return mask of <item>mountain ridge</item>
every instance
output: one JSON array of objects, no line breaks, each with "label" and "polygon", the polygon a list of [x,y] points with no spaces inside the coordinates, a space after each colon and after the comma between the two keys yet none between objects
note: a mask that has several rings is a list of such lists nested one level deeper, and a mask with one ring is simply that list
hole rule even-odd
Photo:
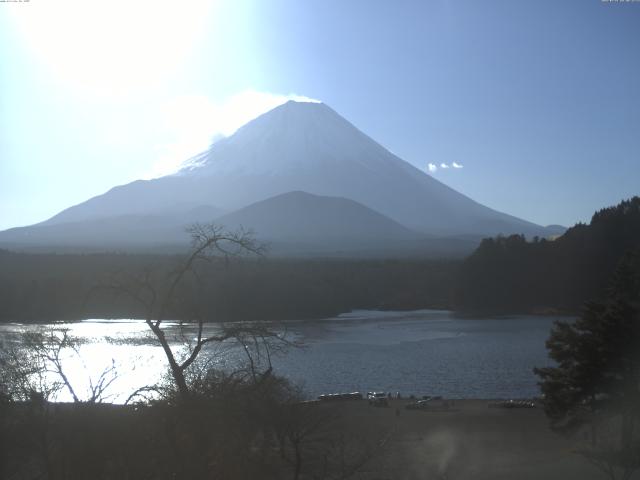
[{"label": "mountain ridge", "polygon": [[[323,103],[287,102],[244,125],[234,135],[217,141],[208,150],[193,158],[174,174],[151,180],[139,180],[115,187],[86,201],[68,208],[36,226],[58,225],[133,215],[160,217],[182,215],[200,205],[214,205],[221,213],[232,213],[253,204],[291,192],[303,191],[311,195],[351,200],[385,217],[407,229],[424,235],[443,236],[482,236],[517,233],[546,236],[548,228],[488,208],[456,191],[396,156]],[[7,236],[0,233],[0,241]]]}]

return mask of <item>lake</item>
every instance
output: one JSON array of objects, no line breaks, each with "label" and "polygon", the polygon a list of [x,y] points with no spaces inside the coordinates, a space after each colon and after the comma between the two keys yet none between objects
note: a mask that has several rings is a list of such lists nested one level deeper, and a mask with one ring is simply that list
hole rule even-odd
[{"label": "lake", "polygon": [[[484,318],[460,316],[448,311],[421,310],[406,312],[356,311],[333,318],[310,321],[291,321],[277,326],[285,329],[289,338],[303,343],[304,348],[292,348],[272,359],[274,371],[303,386],[307,395],[312,398],[322,393],[379,390],[407,395],[441,395],[451,398],[525,398],[539,395],[536,376],[532,372],[533,367],[550,365],[545,346],[553,320],[563,317],[517,316]],[[89,378],[95,380],[104,369],[113,364],[119,375],[110,387],[111,401],[123,402],[135,388],[159,381],[166,370],[166,363],[161,349],[150,335],[144,322],[137,320],[92,320],[73,323],[38,325],[0,324],[0,335],[8,338],[11,333],[51,327],[68,329],[69,334],[81,340],[76,353],[68,352],[63,363],[68,375],[79,391],[87,390]],[[238,347],[230,346],[225,349],[207,349],[206,355],[217,355],[215,362],[223,369],[238,358]],[[168,322],[170,334],[177,334],[178,326]],[[64,391],[57,399],[69,400]],[[207,329],[212,332],[217,326],[209,325]]]}]

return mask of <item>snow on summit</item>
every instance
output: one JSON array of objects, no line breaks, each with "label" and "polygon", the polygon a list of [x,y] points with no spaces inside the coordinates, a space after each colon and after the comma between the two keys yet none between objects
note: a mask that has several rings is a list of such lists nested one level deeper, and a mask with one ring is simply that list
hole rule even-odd
[{"label": "snow on summit", "polygon": [[206,152],[196,157],[197,161],[184,168],[180,173],[200,175],[217,174],[273,174],[290,172],[308,167],[325,165],[330,168],[340,167],[337,163],[352,162],[373,166],[381,154],[388,153],[385,149],[373,141],[323,102],[299,102],[291,100],[251,121],[242,127],[233,135],[217,142]]}]

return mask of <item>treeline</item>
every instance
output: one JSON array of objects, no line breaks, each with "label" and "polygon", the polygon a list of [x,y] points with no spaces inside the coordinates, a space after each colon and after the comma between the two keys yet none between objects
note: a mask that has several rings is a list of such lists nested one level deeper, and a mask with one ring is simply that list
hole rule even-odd
[{"label": "treeline", "polygon": [[[251,258],[218,259],[206,263],[199,271],[198,289],[186,282],[179,297],[198,296],[197,301],[182,303],[199,309],[198,315],[214,321],[311,319],[330,316],[356,309],[388,309],[451,308],[479,313],[530,313],[578,312],[587,300],[601,298],[615,269],[624,253],[640,246],[640,197],[636,197],[596,212],[588,225],[578,224],[554,241],[536,238],[529,242],[521,235],[485,239],[473,254],[464,261],[423,259],[372,260]],[[167,279],[185,257],[176,255],[110,254],[27,254],[0,250],[0,322],[36,322],[90,318],[144,318],[148,311],[129,295],[111,288],[115,282],[132,290],[140,287],[140,278],[152,278],[156,285]],[[169,314],[174,318],[189,320],[194,313],[176,305]]]},{"label": "treeline", "polygon": [[531,242],[519,235],[485,239],[474,253],[463,262],[455,288],[454,298],[456,307],[464,310],[494,312],[578,312],[586,301],[601,298],[604,294],[615,269],[625,253],[640,246],[640,197],[634,197],[615,206],[603,209],[594,214],[589,225],[578,224],[554,241],[535,238]]},{"label": "treeline", "polygon": [[[198,290],[190,291],[186,283],[181,296],[199,294],[198,313],[212,321],[243,320],[274,320],[320,318],[360,308],[392,309],[447,308],[451,306],[451,293],[459,264],[455,261],[413,260],[340,260],[336,259],[292,260],[263,258],[219,260],[209,262],[199,270],[200,282]],[[126,294],[111,287],[116,283],[132,291],[139,288],[141,278],[151,278],[160,284],[185,257],[164,255],[98,254],[85,255],[29,254],[0,251],[0,321],[33,322],[90,318],[145,318],[145,308]],[[175,318],[189,319],[192,313],[177,307],[170,314]]]}]

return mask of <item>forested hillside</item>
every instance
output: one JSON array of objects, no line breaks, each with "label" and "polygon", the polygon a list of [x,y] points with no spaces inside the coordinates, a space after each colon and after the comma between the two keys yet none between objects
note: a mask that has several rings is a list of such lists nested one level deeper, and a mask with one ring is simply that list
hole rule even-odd
[{"label": "forested hillside", "polygon": [[[450,308],[451,289],[459,262],[427,260],[292,260],[263,258],[212,261],[203,266],[200,272],[202,285],[198,290],[204,298],[205,317],[210,320],[255,320],[320,318],[360,308],[411,309],[432,307]],[[126,295],[119,294],[108,288],[115,280],[135,289],[138,281],[146,275],[151,275],[157,285],[161,285],[182,256],[107,254],[80,255],[26,254],[0,251],[0,321],[18,321],[29,322],[91,318],[143,318],[144,311]],[[172,311],[173,318],[189,319],[189,311]],[[194,294],[186,284],[182,296]]]},{"label": "forested hillside", "polygon": [[587,300],[599,298],[603,294],[618,263],[625,253],[640,246],[640,197],[634,197],[615,206],[603,209],[595,213],[588,225],[578,224],[554,241],[536,238],[530,242],[520,235],[484,239],[478,248],[462,265],[454,294],[456,307],[465,310],[495,312],[533,312],[556,311],[577,312]]}]

